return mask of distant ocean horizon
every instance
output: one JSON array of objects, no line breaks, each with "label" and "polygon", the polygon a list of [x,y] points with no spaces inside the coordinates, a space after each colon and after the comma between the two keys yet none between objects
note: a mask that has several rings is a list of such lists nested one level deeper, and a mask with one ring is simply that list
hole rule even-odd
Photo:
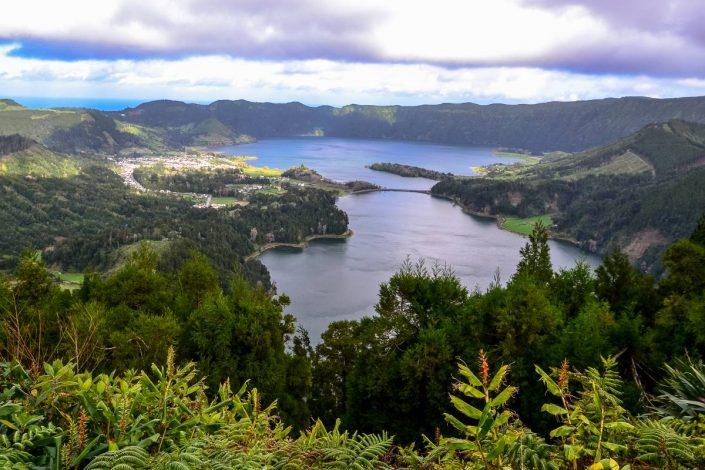
[{"label": "distant ocean horizon", "polygon": [[114,111],[136,106],[150,100],[130,99],[95,98],[49,97],[9,97],[22,105],[29,108],[40,109],[64,107],[88,108],[106,111]]},{"label": "distant ocean horizon", "polygon": [[[28,108],[39,109],[55,108],[66,107],[95,109],[103,111],[118,111],[126,108],[139,106],[137,105],[154,100],[150,99],[127,99],[105,98],[87,98],[65,97],[10,97],[0,96],[0,98],[9,98]],[[202,104],[208,104],[206,103],[195,102]]]}]

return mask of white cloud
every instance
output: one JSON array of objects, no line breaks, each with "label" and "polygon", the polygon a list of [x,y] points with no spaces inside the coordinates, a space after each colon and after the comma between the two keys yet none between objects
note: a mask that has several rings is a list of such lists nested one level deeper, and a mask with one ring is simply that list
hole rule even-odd
[{"label": "white cloud", "polygon": [[387,58],[420,61],[491,63],[535,60],[550,52],[559,44],[563,46],[583,39],[587,36],[594,37],[605,33],[604,23],[590,16],[585,8],[573,7],[557,12],[520,5],[511,0],[495,0],[488,2],[461,0],[437,0],[433,2],[393,0],[386,5],[392,4],[395,13],[374,31],[375,40]]},{"label": "white cloud", "polygon": [[[396,62],[467,66],[522,66],[577,70],[601,73],[647,73],[660,76],[705,77],[705,41],[699,19],[705,13],[693,6],[701,0],[650,0],[641,11],[637,0],[355,0],[99,0],[24,0],[7,2],[0,16],[0,38],[21,41],[43,41],[80,57],[184,56],[221,54],[249,59],[299,60],[320,59],[383,63]],[[657,18],[667,13],[667,20]]]},{"label": "white cloud", "polygon": [[22,58],[10,54],[17,45],[0,45],[0,88],[6,96],[103,97],[151,99],[166,98],[204,101],[232,98],[279,101],[299,100],[309,104],[407,104],[474,101],[479,102],[532,102],[585,99],[638,94],[657,97],[678,96],[702,92],[702,79],[661,79],[645,76],[589,75],[527,67],[499,67],[451,68],[422,64],[384,64],[343,62],[326,60],[262,61],[239,59],[216,55],[167,60],[89,60],[69,61]]}]

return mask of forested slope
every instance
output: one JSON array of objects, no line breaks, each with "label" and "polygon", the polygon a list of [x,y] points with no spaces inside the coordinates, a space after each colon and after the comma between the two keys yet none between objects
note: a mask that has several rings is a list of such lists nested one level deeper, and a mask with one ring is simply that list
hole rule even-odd
[{"label": "forested slope", "polygon": [[208,105],[189,104],[173,101],[155,101],[111,114],[116,118],[143,125],[170,129],[173,133],[188,137],[187,130],[213,119],[239,135],[248,135],[260,138],[318,134],[330,136],[364,138],[378,138],[474,145],[512,147],[540,151],[560,150],[575,151],[597,146],[631,134],[646,125],[677,118],[695,122],[705,122],[705,97],[658,99],[635,97],[569,102],[556,102],[526,105],[480,105],[469,103],[414,106],[370,106],[352,105],[336,108],[327,106],[309,107],[299,103],[255,103],[242,100],[232,101],[217,101]]},{"label": "forested slope", "polygon": [[114,154],[123,148],[141,145],[139,138],[133,134],[119,130],[114,119],[99,111],[75,108],[65,109],[29,109],[7,99],[0,109],[0,136],[8,136],[18,134],[26,138],[30,138],[46,146],[55,151],[67,153],[101,153]]},{"label": "forested slope", "polygon": [[15,175],[35,177],[59,177],[75,175],[79,172],[81,166],[84,162],[79,157],[71,157],[54,152],[33,140],[17,134],[6,136],[0,136],[0,175]]},{"label": "forested slope", "polygon": [[165,100],[150,102],[118,112],[105,113],[93,110],[73,109],[30,110],[8,99],[0,110],[0,135],[19,134],[32,138],[58,151],[115,153],[130,148],[178,147],[185,145],[223,145],[249,141],[253,138],[316,135],[361,138],[376,138],[529,149],[533,151],[567,150],[572,151],[588,149],[626,136],[649,124],[678,119],[705,123],[705,97],[656,99],[639,97],[518,105],[479,105],[471,103],[412,106],[372,106],[350,105],[339,108],[327,106],[311,107],[298,103],[262,103],[223,100],[204,105]]},{"label": "forested slope", "polygon": [[470,211],[483,214],[524,217],[551,214],[556,224],[554,231],[579,242],[586,248],[603,253],[615,248],[623,249],[644,268],[658,267],[658,258],[668,244],[693,230],[705,204],[705,125],[676,120],[647,126],[631,136],[608,145],[580,153],[556,157],[546,157],[538,164],[510,173],[510,177],[504,177],[501,170],[486,178],[445,180],[433,187],[433,193],[455,199]]},{"label": "forested slope", "polygon": [[0,269],[13,266],[22,249],[31,247],[43,250],[48,261],[66,270],[107,269],[113,262],[116,251],[142,240],[152,240],[171,244],[175,253],[187,253],[190,248],[198,248],[215,263],[221,274],[229,274],[244,269],[252,281],[264,280],[268,284],[267,272],[257,260],[243,264],[243,258],[252,253],[256,246],[269,242],[301,242],[307,235],[331,233],[338,234],[347,231],[347,215],[334,206],[335,198],[324,191],[307,188],[292,188],[281,196],[254,195],[247,206],[223,210],[194,208],[192,202],[176,195],[133,193],[114,172],[104,167],[88,166],[84,171],[70,177],[28,178],[20,175],[0,177],[0,218],[5,222],[0,237],[0,252],[4,261]]}]

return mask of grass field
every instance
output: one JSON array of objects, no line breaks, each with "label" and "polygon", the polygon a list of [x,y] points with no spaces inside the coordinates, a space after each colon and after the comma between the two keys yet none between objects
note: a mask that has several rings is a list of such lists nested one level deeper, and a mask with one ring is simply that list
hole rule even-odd
[{"label": "grass field", "polygon": [[83,282],[84,278],[84,273],[57,272],[59,271],[53,273],[54,277],[58,280],[59,286],[63,289],[72,290],[80,288]]},{"label": "grass field", "polygon": [[606,175],[629,174],[637,174],[645,172],[655,173],[653,167],[645,160],[631,151],[628,151],[623,154],[616,156],[610,162],[600,166],[584,168],[577,167],[572,173],[562,176],[561,179],[576,180],[591,175],[595,176]]},{"label": "grass field", "polygon": [[249,176],[257,177],[261,176],[266,177],[277,177],[282,175],[282,169],[255,166],[250,163],[256,161],[258,158],[251,156],[240,156],[222,156],[216,159],[222,161],[223,161],[230,165],[233,165],[241,169],[243,173]]},{"label": "grass field", "polygon": [[211,200],[211,204],[229,206],[241,205],[245,205],[248,203],[245,201],[243,201],[234,197],[213,197]]},{"label": "grass field", "polygon": [[197,204],[204,203],[206,199],[204,196],[198,194],[190,193],[175,193],[185,200],[190,201]]},{"label": "grass field", "polygon": [[275,168],[261,167],[254,166],[247,164],[249,165],[244,166],[242,170],[246,175],[255,177],[259,176],[270,177],[276,177],[281,176],[282,172],[281,170]]},{"label": "grass field", "polygon": [[525,163],[538,163],[542,157],[528,154],[524,153],[512,152],[504,152],[497,151],[493,152],[496,157],[505,158],[511,158],[521,160]]},{"label": "grass field", "polygon": [[542,222],[544,226],[549,227],[554,224],[550,215],[542,215],[528,218],[507,218],[502,221],[501,226],[504,229],[516,233],[524,235],[529,235],[532,231],[536,223]]},{"label": "grass field", "polygon": [[76,284],[81,284],[84,279],[84,273],[71,273],[65,272],[63,273],[58,273],[58,276],[61,281],[64,282]]}]

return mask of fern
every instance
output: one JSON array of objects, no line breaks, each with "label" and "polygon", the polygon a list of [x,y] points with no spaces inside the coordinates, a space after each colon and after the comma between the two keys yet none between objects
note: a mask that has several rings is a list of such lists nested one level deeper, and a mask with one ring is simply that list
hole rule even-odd
[{"label": "fern", "polygon": [[554,454],[554,449],[541,438],[532,432],[523,432],[509,447],[507,455],[513,467],[516,468],[538,470],[558,470],[560,467]]},{"label": "fern", "polygon": [[348,438],[346,434],[344,440],[335,446],[327,449],[323,448],[324,456],[323,468],[338,468],[342,469],[349,468],[356,470],[389,468],[388,466],[379,459],[389,450],[392,441],[386,434],[378,435],[360,435],[354,434]]},{"label": "fern", "polygon": [[165,453],[159,454],[150,461],[150,468],[169,470],[188,470],[200,468],[204,467],[204,461],[198,456],[200,449],[192,445],[189,445],[184,448],[167,454]]},{"label": "fern", "polygon": [[54,465],[58,464],[61,444],[61,437],[62,430],[51,423],[43,425],[44,417],[25,413],[21,405],[11,402],[0,403],[0,462],[5,468],[10,464],[21,464]]},{"label": "fern", "polygon": [[[31,378],[15,367],[0,364],[0,435],[0,468],[85,468],[89,470],[131,470],[271,469],[275,470],[338,469],[352,470],[406,468],[455,470],[508,468],[546,470],[570,467],[597,470],[625,470],[632,464],[641,467],[670,469],[698,467],[702,460],[705,414],[695,413],[698,418],[686,421],[676,418],[634,421],[621,406],[622,382],[613,359],[604,359],[603,367],[572,373],[566,361],[553,375],[535,368],[554,401],[541,408],[561,422],[551,433],[554,443],[548,442],[525,428],[507,404],[518,389],[505,383],[510,369],[502,365],[492,376],[486,356],[482,352],[477,374],[462,362],[458,369],[463,379],[456,384],[450,400],[459,416],[446,415],[447,422],[461,434],[457,437],[436,436],[435,443],[425,437],[426,450],[394,448],[388,434],[361,434],[341,429],[340,420],[330,429],[320,421],[295,437],[279,418],[275,403],[263,408],[257,389],[232,391],[226,381],[210,399],[192,364],[177,368],[172,351],[165,367],[153,367],[151,374],[128,371],[123,374],[99,375],[75,372],[73,366],[58,362],[45,365],[44,374]],[[697,390],[693,368],[686,375],[670,374],[671,390],[689,388],[688,394]]]},{"label": "fern", "polygon": [[662,421],[649,420],[639,423],[636,427],[637,437],[636,447],[639,454],[638,459],[665,469],[679,468],[681,464],[688,464],[693,461],[694,455],[691,449],[692,443],[690,438],[678,432],[666,422]]},{"label": "fern", "polygon": [[136,470],[149,468],[149,454],[143,448],[135,446],[130,446],[117,451],[113,451],[102,454],[94,459],[90,464],[86,466],[86,470]]}]

